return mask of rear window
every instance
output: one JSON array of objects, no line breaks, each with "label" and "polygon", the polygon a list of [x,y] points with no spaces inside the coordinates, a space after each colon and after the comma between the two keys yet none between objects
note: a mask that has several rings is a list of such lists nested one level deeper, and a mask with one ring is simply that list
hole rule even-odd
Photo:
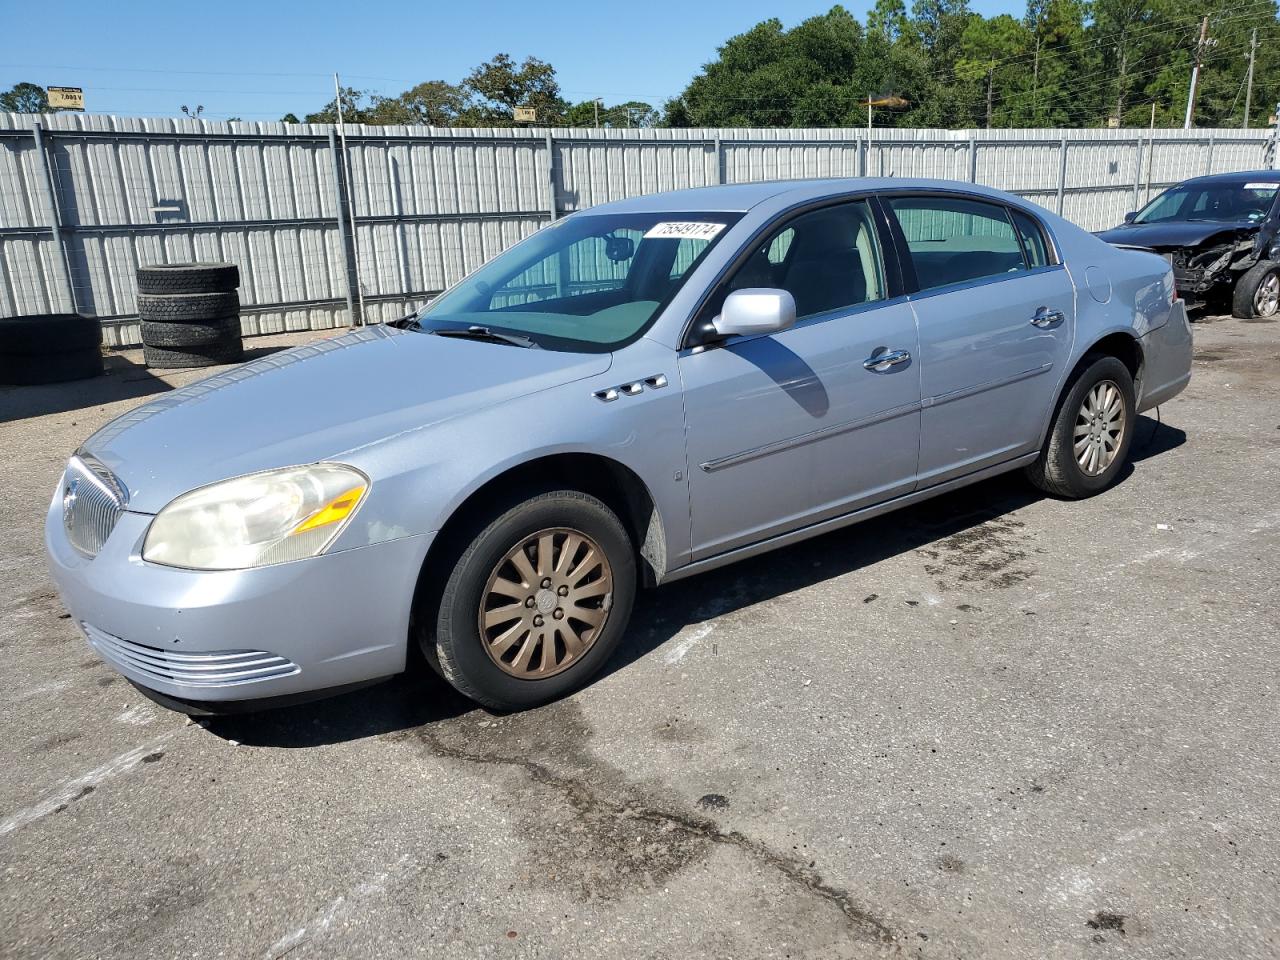
[{"label": "rear window", "polygon": [[926,197],[889,197],[888,205],[902,229],[920,289],[929,289],[984,278],[1026,271],[1028,260],[1024,255],[1024,239],[1015,229],[1006,208],[1000,205],[956,197],[930,196]]}]

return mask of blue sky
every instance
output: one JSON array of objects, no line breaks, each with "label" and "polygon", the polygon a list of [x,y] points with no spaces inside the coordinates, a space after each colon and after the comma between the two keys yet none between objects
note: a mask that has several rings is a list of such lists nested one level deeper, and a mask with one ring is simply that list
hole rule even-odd
[{"label": "blue sky", "polygon": [[[0,0],[0,31],[22,43],[5,43],[0,54],[0,90],[20,81],[83,87],[89,112],[176,117],[182,104],[202,104],[208,118],[278,119],[289,110],[301,115],[332,99],[332,71],[340,71],[344,84],[391,95],[427,78],[458,82],[472,67],[502,51],[521,59],[532,54],[554,64],[566,99],[646,100],[656,105],[678,92],[726,39],[773,15],[789,26],[830,8],[831,2],[743,0],[653,0],[624,4],[570,0],[558,2],[402,2],[394,0],[288,2],[224,0],[216,2],[103,0],[64,2],[41,8],[26,0]],[[985,14],[1021,10],[1005,0],[972,0],[972,8]],[[844,5],[862,18],[869,4],[864,0]]]}]

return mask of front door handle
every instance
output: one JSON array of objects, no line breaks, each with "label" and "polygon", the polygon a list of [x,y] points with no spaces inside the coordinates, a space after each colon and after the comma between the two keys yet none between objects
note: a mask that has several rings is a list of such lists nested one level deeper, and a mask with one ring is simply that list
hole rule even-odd
[{"label": "front door handle", "polygon": [[1065,321],[1065,316],[1063,312],[1059,310],[1053,310],[1046,307],[1040,307],[1030,321],[1032,325],[1042,329],[1046,329],[1058,326]]},{"label": "front door handle", "polygon": [[907,350],[893,350],[867,358],[863,363],[865,369],[876,372],[883,372],[895,365],[907,362],[912,358]]}]

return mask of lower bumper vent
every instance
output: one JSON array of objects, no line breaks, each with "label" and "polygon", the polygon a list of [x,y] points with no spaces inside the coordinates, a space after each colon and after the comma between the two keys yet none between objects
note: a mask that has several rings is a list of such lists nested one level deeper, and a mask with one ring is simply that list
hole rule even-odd
[{"label": "lower bumper vent", "polygon": [[107,661],[122,669],[166,682],[199,687],[234,685],[280,678],[300,672],[300,668],[287,659],[267,652],[246,650],[182,653],[135,643],[115,636],[86,623],[80,623],[90,643]]}]

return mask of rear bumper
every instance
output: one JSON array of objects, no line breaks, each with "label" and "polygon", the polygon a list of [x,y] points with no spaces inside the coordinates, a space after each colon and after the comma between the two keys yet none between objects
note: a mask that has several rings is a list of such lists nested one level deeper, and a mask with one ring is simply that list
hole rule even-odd
[{"label": "rear bumper", "polygon": [[250,570],[205,572],[177,569],[144,562],[139,554],[150,516],[125,512],[95,558],[86,558],[71,546],[63,529],[60,499],[55,498],[46,520],[45,538],[50,568],[65,606],[98,654],[129,681],[177,702],[214,704],[298,696],[389,676],[404,670],[412,599],[430,536],[408,537],[294,562]]},{"label": "rear bumper", "polygon": [[1193,340],[1184,300],[1180,299],[1174,302],[1168,322],[1151,331],[1139,339],[1143,357],[1141,391],[1138,403],[1138,413],[1150,409],[1171,399],[1185,389],[1191,375]]}]

